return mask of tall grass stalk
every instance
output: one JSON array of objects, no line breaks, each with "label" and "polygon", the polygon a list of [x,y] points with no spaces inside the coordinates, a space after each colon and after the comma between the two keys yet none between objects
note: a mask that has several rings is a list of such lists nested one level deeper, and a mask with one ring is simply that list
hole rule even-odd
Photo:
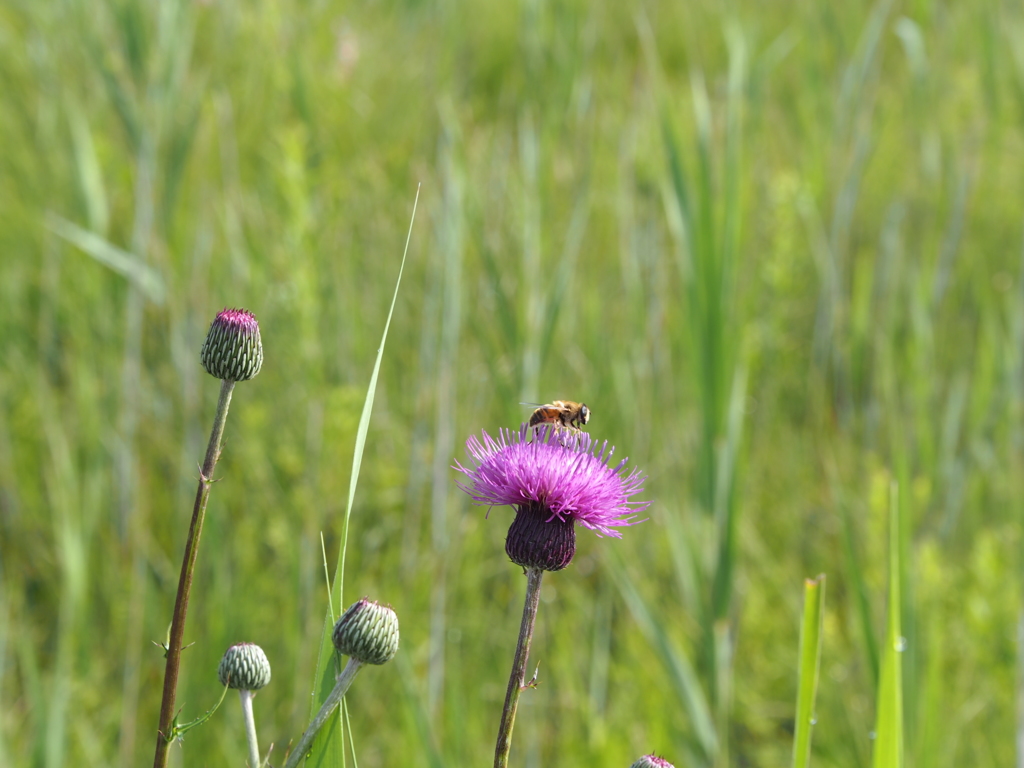
[{"label": "tall grass stalk", "polygon": [[798,695],[796,706],[792,768],[809,768],[811,755],[811,733],[816,722],[815,707],[818,686],[822,647],[822,627],[824,616],[825,586],[825,574],[812,579],[806,579],[804,586],[804,608],[800,633],[798,676]]},{"label": "tall grass stalk", "polygon": [[[317,692],[314,698],[314,708],[319,710],[336,689],[338,655],[331,638],[335,620],[334,605],[339,605],[339,615],[343,607],[345,567],[351,515],[365,448],[381,364],[400,286],[405,267],[419,200],[420,186],[418,185],[412,208],[408,230],[392,298],[366,395],[356,435],[346,508],[342,522],[339,553],[330,594],[330,600],[321,642],[315,683]],[[330,766],[345,765],[345,736],[339,720],[335,719],[330,725],[319,729],[310,749],[311,754],[307,764],[314,766]]]},{"label": "tall grass stalk", "polygon": [[902,635],[901,566],[901,517],[898,486],[894,483],[890,492],[889,518],[888,565],[889,570],[887,624],[881,662],[881,669],[876,706],[876,720],[872,764],[873,768],[902,768],[904,761],[903,655],[906,649],[907,639]]},{"label": "tall grass stalk", "polygon": [[431,468],[431,539],[433,550],[438,555],[437,566],[432,578],[430,654],[426,695],[431,719],[436,722],[441,716],[440,709],[445,689],[446,656],[445,652],[448,630],[448,580],[451,561],[446,555],[452,544],[450,527],[451,503],[450,458],[455,452],[455,416],[458,402],[459,382],[458,352],[462,321],[464,238],[464,179],[458,154],[459,132],[455,116],[446,113],[446,130],[440,150],[443,200],[438,222],[437,242],[442,258],[442,273],[440,281],[440,323],[436,345],[436,377],[437,389],[435,403],[433,453]]},{"label": "tall grass stalk", "polygon": [[718,752],[718,733],[715,726],[710,703],[695,666],[685,651],[666,631],[665,623],[657,620],[647,600],[643,598],[633,578],[626,572],[622,563],[612,556],[610,570],[624,599],[640,628],[656,651],[663,667],[667,670],[672,687],[687,716],[688,743],[691,750],[707,762]]},{"label": "tall grass stalk", "polygon": [[[55,518],[53,535],[57,545],[62,597],[56,619],[59,630],[59,641],[55,650],[55,670],[48,687],[49,703],[45,713],[46,732],[42,736],[42,763],[48,768],[63,765],[66,760],[71,720],[74,658],[79,651],[79,629],[87,614],[88,598],[86,587],[89,564],[87,552],[95,517],[93,500],[89,499],[88,480],[79,475],[73,462],[70,436],[55,411],[48,411],[44,423],[46,442],[53,462],[46,478],[47,492],[53,505],[60,510],[80,509],[85,513],[78,517],[66,513]],[[40,382],[40,399],[46,405],[54,408],[54,399],[45,382]]]},{"label": "tall grass stalk", "polygon": [[1016,684],[1017,692],[1016,708],[1017,721],[1015,738],[1016,748],[1016,768],[1024,768],[1024,611],[1018,620],[1016,637],[1018,653],[1018,672]]},{"label": "tall grass stalk", "polygon": [[[717,158],[714,118],[704,76],[698,69],[691,72],[690,90],[696,139],[692,152],[686,154],[676,139],[667,109],[661,122],[671,188],[671,217],[678,217],[678,256],[686,306],[685,319],[692,352],[689,368],[700,405],[700,436],[693,484],[694,503],[709,520],[707,540],[692,542],[693,549],[714,551],[709,567],[700,577],[700,668],[714,716],[717,750],[706,757],[717,766],[730,764],[728,731],[732,708],[733,593],[736,575],[736,537],[740,508],[736,495],[736,481],[743,426],[743,406],[746,396],[746,375],[743,360],[743,326],[736,289],[741,229],[740,186],[743,111],[748,67],[746,42],[741,31],[728,29],[729,74],[720,162]],[[683,154],[692,156],[689,165]]]}]

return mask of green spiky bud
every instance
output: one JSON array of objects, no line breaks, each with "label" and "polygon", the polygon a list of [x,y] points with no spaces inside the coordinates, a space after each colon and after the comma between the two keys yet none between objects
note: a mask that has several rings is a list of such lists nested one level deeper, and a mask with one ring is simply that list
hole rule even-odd
[{"label": "green spiky bud", "polygon": [[258,645],[251,643],[239,643],[229,647],[222,658],[218,668],[218,677],[222,685],[235,689],[254,691],[261,689],[269,683],[271,678],[271,669],[270,664],[264,652]]},{"label": "green spiky bud", "polygon": [[629,768],[675,768],[666,760],[653,754],[641,757],[636,761]]},{"label": "green spiky bud", "polygon": [[399,646],[399,625],[397,616],[390,606],[383,606],[373,601],[363,598],[350,606],[335,624],[333,631],[333,644],[340,653],[364,663],[378,665],[386,663],[396,654]]},{"label": "green spiky bud", "polygon": [[258,322],[252,313],[244,309],[226,309],[217,314],[210,328],[201,350],[201,361],[204,368],[211,375],[222,380],[245,381],[255,377],[260,370],[263,359],[263,352]]}]

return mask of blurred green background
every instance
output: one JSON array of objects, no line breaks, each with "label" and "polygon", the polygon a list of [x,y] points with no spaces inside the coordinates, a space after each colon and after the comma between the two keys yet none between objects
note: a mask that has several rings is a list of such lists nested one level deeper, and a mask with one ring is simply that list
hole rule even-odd
[{"label": "blurred green background", "polygon": [[[790,760],[803,577],[828,574],[814,765],[868,766],[885,610],[888,488],[900,483],[906,729],[908,766],[1012,765],[1019,731],[1024,316],[1024,9],[1011,2],[635,2],[185,2],[8,0],[0,8],[0,765],[143,765],[151,761],[167,630],[195,485],[219,386],[197,362],[207,325],[223,306],[247,306],[261,321],[266,357],[261,375],[236,389],[193,591],[178,702],[189,720],[217,702],[216,663],[231,642],[259,642],[273,663],[273,681],[254,704],[263,747],[276,742],[275,763],[306,723],[326,599],[320,533],[335,563],[357,422],[392,293],[417,184],[423,185],[407,268],[386,349],[351,528],[345,601],[365,595],[393,604],[402,620],[402,649],[395,663],[362,672],[348,698],[360,767],[489,765],[526,582],[502,552],[510,511],[470,507],[451,470],[468,434],[524,421],[523,401],[584,400],[594,413],[589,430],[649,473],[650,521],[610,541],[581,532],[574,565],[547,579],[530,665],[540,664],[540,687],[525,694],[512,748],[515,766],[622,766],[653,750],[682,766],[773,766]],[[174,751],[174,765],[241,765],[246,751],[235,698]]]}]

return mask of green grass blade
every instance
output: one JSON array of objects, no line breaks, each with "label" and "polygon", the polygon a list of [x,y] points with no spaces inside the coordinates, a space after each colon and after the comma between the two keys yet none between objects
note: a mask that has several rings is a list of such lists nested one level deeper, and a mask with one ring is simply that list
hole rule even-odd
[{"label": "green grass blade", "polygon": [[420,747],[423,751],[423,756],[429,768],[444,768],[445,764],[443,757],[436,745],[436,740],[431,728],[430,719],[425,705],[426,703],[415,687],[416,673],[411,662],[406,655],[399,654],[394,660],[398,664],[399,674],[402,685],[403,702],[405,706],[407,720],[410,721],[419,739]]},{"label": "green grass blade", "polygon": [[848,504],[839,491],[837,482],[833,482],[835,496],[842,518],[843,533],[841,540],[847,579],[851,586],[857,624],[864,644],[864,651],[871,675],[871,679],[877,683],[880,665],[878,644],[873,626],[868,598],[868,589],[862,564],[863,560],[857,550],[854,518]]},{"label": "green grass blade", "polygon": [[[315,682],[318,687],[318,694],[313,701],[311,712],[315,713],[333,688],[336,675],[335,652],[331,636],[335,615],[332,606],[339,605],[339,616],[343,609],[344,569],[350,520],[376,391],[380,367],[406,261],[419,198],[419,188],[417,188],[404,250],[394,291],[357,430],[346,510],[343,521],[338,561],[331,591],[330,609],[325,621]],[[325,727],[314,741],[310,756],[305,764],[316,766],[345,765],[343,729],[339,727],[339,720],[335,718],[331,724]]]},{"label": "green grass blade", "polygon": [[822,626],[825,592],[825,575],[821,574],[817,578],[805,580],[805,598],[800,637],[799,660],[799,677],[792,768],[806,768],[810,765],[811,743],[811,734],[815,718],[814,711],[819,676],[822,642]]},{"label": "green grass blade", "polygon": [[[1017,712],[1015,740],[1016,744],[1017,768],[1024,766],[1024,612],[1018,618],[1016,630],[1017,660],[1018,671],[1016,685]],[[0,745],[0,756],[2,756],[2,745]]]},{"label": "green grass blade", "polygon": [[558,323],[565,298],[568,293],[577,269],[578,259],[585,235],[590,214],[589,177],[585,178],[577,195],[565,243],[553,285],[541,333],[540,356],[541,363],[547,360],[550,353],[555,344]]},{"label": "green grass blade", "polygon": [[900,512],[898,500],[898,488],[894,485],[890,492],[889,549],[889,589],[888,624],[882,658],[881,673],[876,707],[877,713],[872,766],[876,768],[903,768],[903,718],[902,655],[905,643],[901,626],[900,545]]},{"label": "green grass blade", "polygon": [[719,750],[720,746],[709,702],[696,671],[687,654],[669,637],[663,622],[658,621],[617,558],[613,556],[609,558],[610,571],[626,603],[641,629],[657,652],[690,721],[696,747],[700,750],[704,759],[709,763],[713,761]]},{"label": "green grass blade", "polygon": [[86,118],[78,104],[71,102],[67,109],[75,161],[76,179],[91,231],[105,235],[108,230],[110,218],[110,208],[103,177],[102,170],[93,135]]},{"label": "green grass blade", "polygon": [[55,214],[48,214],[47,225],[54,233],[81,250],[98,262],[126,278],[143,292],[146,298],[158,305],[162,305],[166,295],[166,288],[158,272],[148,266],[137,256],[115,246],[102,237],[79,226]]}]

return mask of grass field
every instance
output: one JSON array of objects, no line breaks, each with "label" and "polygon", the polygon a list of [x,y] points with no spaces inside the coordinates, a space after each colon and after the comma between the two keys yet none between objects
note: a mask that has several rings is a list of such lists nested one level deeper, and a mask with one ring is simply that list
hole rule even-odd
[{"label": "grass field", "polygon": [[[348,540],[345,604],[364,595],[393,604],[402,622],[402,647],[394,663],[362,672],[347,698],[359,766],[489,766],[526,581],[503,553],[510,510],[471,507],[451,468],[469,435],[525,421],[524,402],[581,399],[594,411],[588,430],[646,471],[651,520],[614,541],[581,531],[575,563],[546,579],[530,666],[540,665],[540,687],[524,693],[512,753],[514,766],[624,766],[654,750],[680,767],[788,765],[793,746],[803,579],[828,574],[812,766],[870,766],[888,619],[890,519],[898,519],[904,753],[911,768],[1022,765],[1022,521],[1024,456],[1024,9],[1009,2],[689,2],[290,2],[7,0],[0,13],[0,766],[145,765],[152,757],[167,632],[195,484],[218,392],[197,356],[209,323],[223,306],[247,306],[260,320],[266,357],[260,376],[236,388],[199,558],[178,697],[184,720],[199,716],[220,698],[216,664],[231,642],[259,642],[273,664],[273,680],[254,703],[261,741],[276,764],[305,727],[327,598],[320,536],[336,562],[358,421],[396,279],[417,184],[423,185],[406,268],[385,351]],[[247,752],[234,698],[174,751],[172,765],[243,765]]]}]

